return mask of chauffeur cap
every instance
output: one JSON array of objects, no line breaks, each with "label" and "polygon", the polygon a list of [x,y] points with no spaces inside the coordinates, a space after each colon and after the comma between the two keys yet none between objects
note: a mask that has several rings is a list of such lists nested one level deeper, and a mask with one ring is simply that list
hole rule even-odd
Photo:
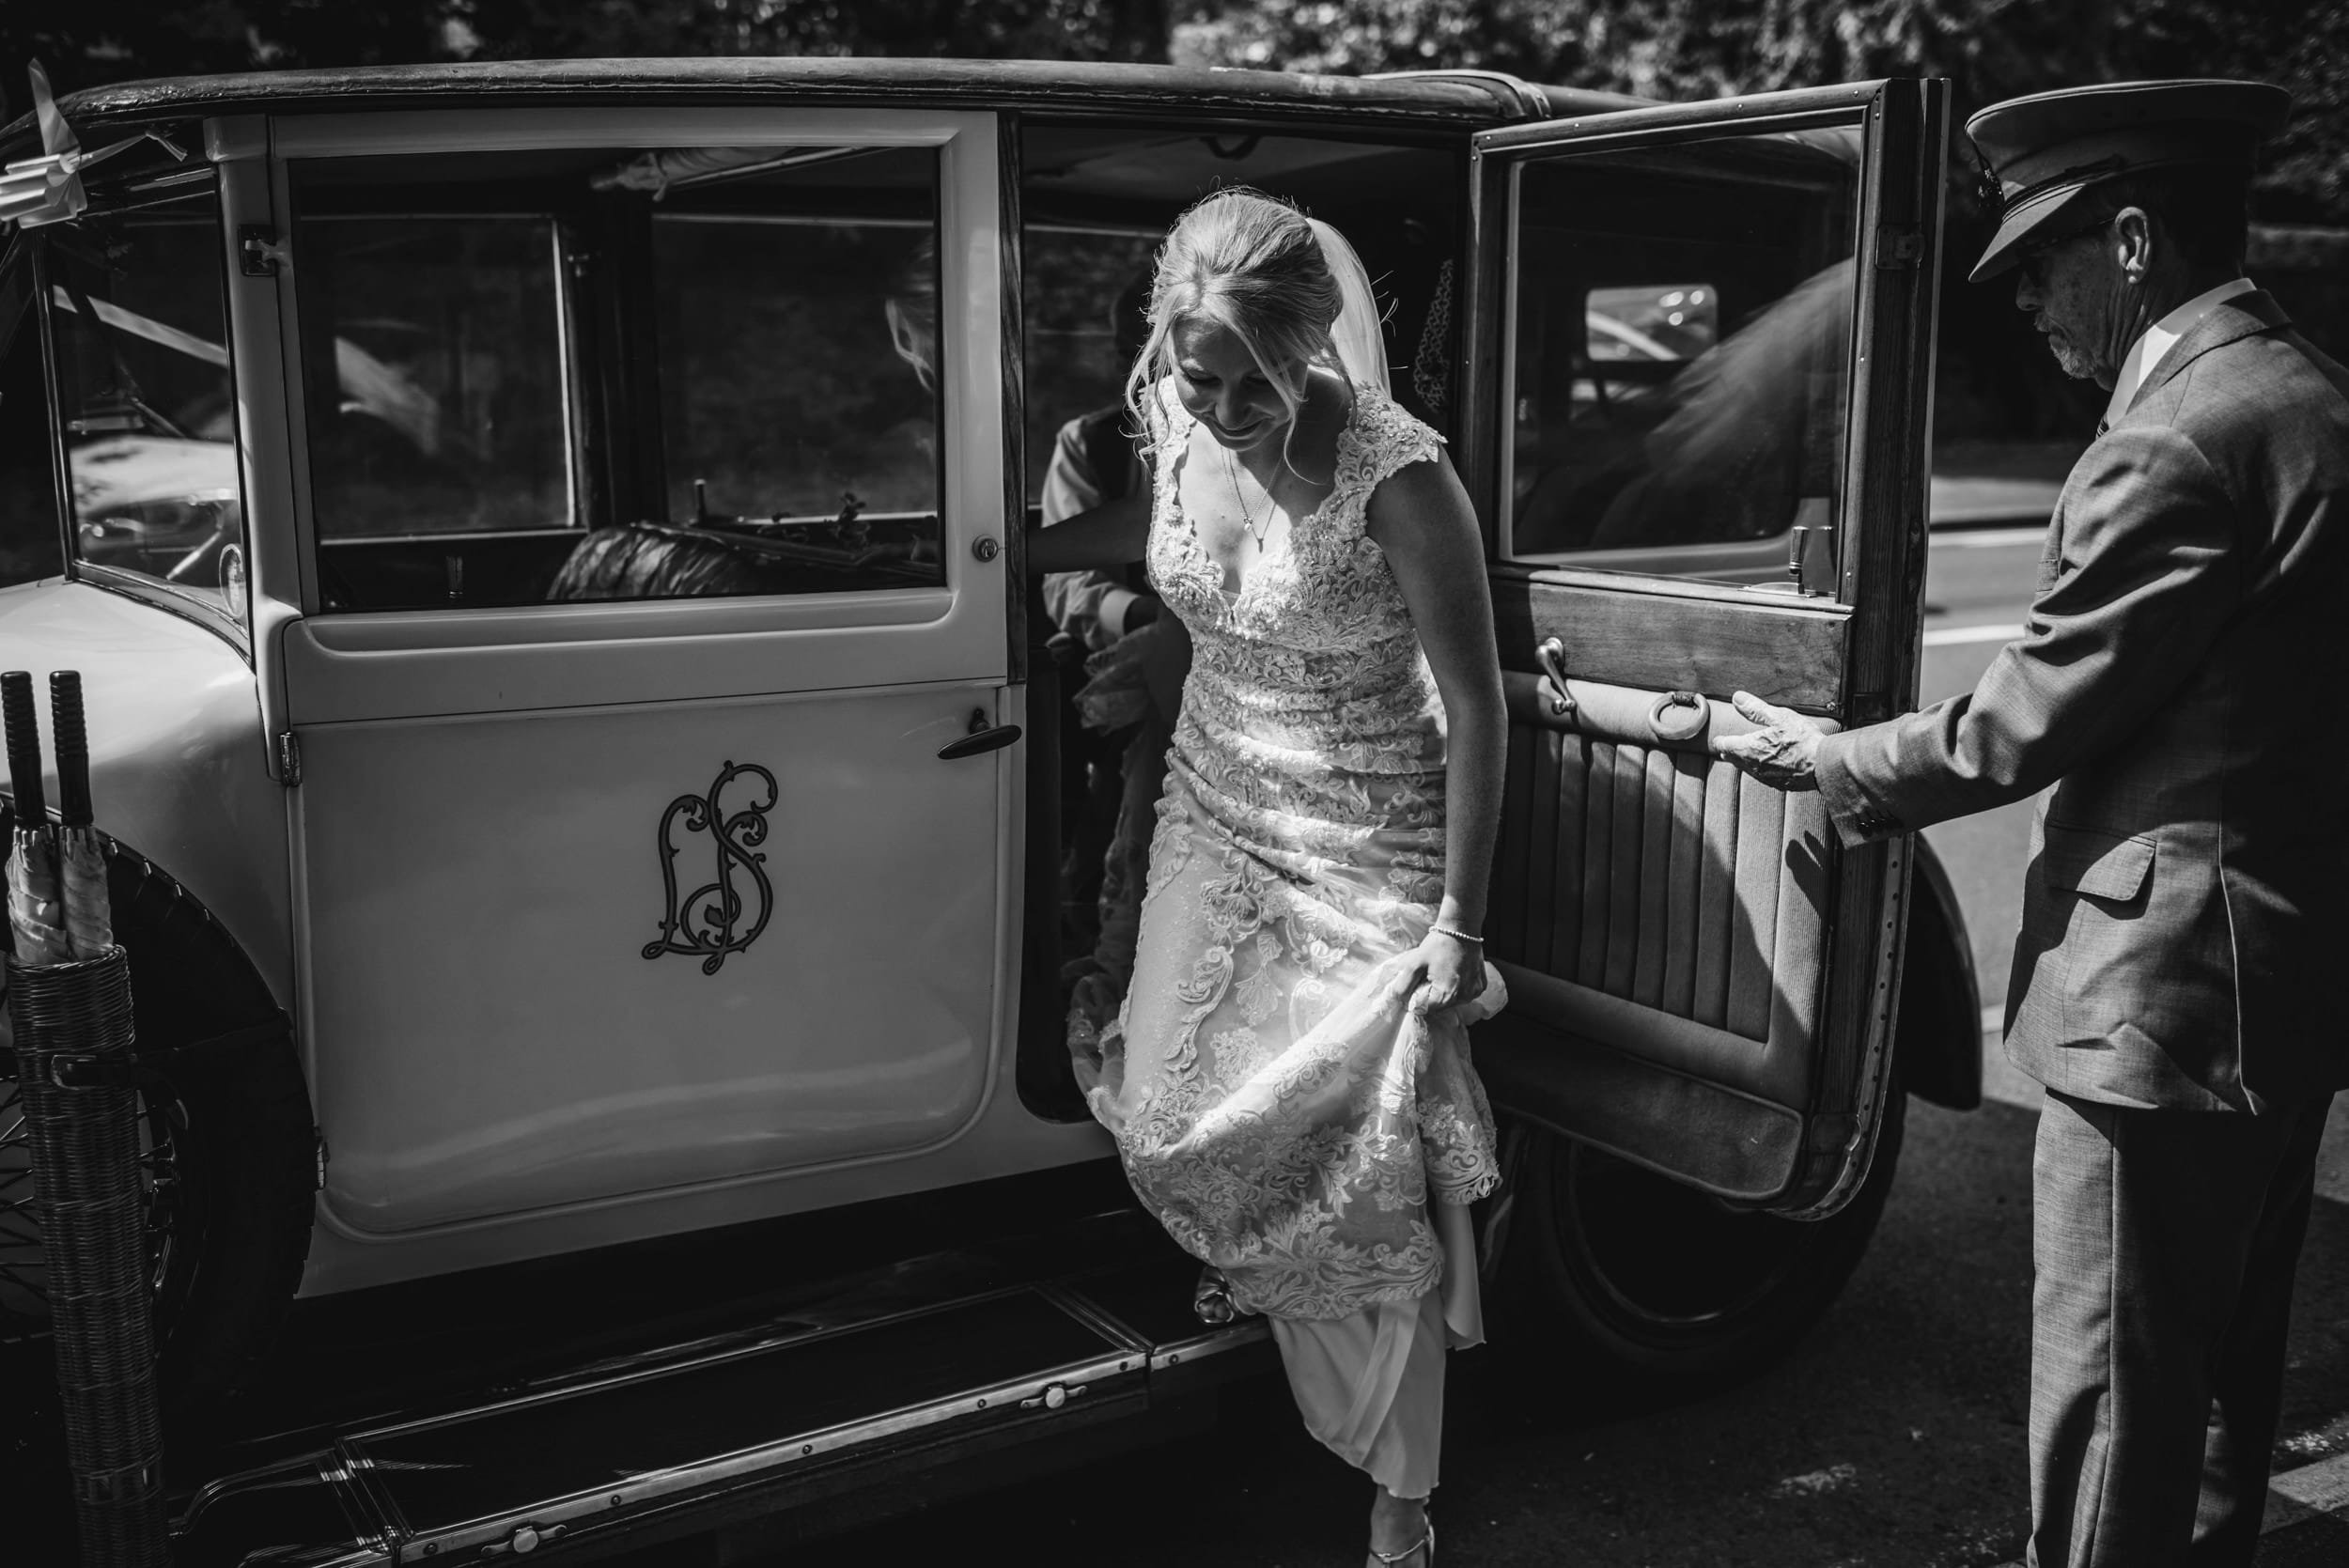
[{"label": "chauffeur cap", "polygon": [[2236,171],[2248,184],[2256,147],[2282,128],[2292,101],[2285,89],[2265,84],[2225,80],[2172,80],[2097,85],[2026,96],[1989,106],[1970,117],[1966,128],[1986,170],[1982,192],[1999,219],[1999,228],[1969,277],[1978,283],[2013,268],[2032,240],[2061,237],[2066,215],[2077,212],[2086,193],[2112,179],[2149,171],[2193,167]]}]

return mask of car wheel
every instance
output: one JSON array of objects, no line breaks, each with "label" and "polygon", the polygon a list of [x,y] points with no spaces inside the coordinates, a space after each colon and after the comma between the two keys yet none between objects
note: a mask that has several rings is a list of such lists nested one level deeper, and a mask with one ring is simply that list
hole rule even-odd
[{"label": "car wheel", "polygon": [[[117,913],[117,939],[130,954],[140,1066],[137,1079],[148,1250],[166,1425],[176,1442],[202,1438],[214,1424],[223,1402],[267,1349],[291,1299],[307,1251],[317,1165],[315,1131],[290,1034],[272,1006],[259,1021],[232,1026],[255,1001],[241,985],[251,970],[216,924],[153,866],[110,846],[109,878]],[[12,1077],[0,1083],[0,1343],[10,1361],[46,1373],[47,1282],[20,1094]]]},{"label": "car wheel", "polygon": [[1719,1381],[1757,1369],[1791,1346],[1828,1308],[1866,1250],[1892,1182],[1903,1141],[1906,1097],[1895,1086],[1888,1096],[1870,1174],[1851,1202],[1827,1220],[1798,1221],[1738,1208],[1576,1141],[1546,1133],[1534,1135],[1522,1165],[1510,1250],[1532,1297],[1539,1332],[1563,1328],[1567,1343],[1551,1342],[1577,1378],[1645,1390]]}]

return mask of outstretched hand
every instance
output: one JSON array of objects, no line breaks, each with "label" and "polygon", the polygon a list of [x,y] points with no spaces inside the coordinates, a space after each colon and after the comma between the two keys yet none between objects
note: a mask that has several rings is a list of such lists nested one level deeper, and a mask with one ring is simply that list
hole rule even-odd
[{"label": "outstretched hand", "polygon": [[1799,792],[1817,788],[1816,757],[1823,731],[1808,718],[1790,709],[1775,706],[1743,691],[1732,697],[1736,712],[1762,727],[1746,735],[1714,737],[1711,742],[1712,754],[1732,763],[1765,784],[1783,791]]}]

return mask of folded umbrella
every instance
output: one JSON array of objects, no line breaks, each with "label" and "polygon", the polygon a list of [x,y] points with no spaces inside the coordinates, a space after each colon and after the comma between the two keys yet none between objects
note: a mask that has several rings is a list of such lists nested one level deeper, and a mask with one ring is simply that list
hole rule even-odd
[{"label": "folded umbrella", "polygon": [[52,710],[59,790],[57,858],[64,926],[73,959],[98,958],[112,946],[111,911],[101,837],[93,827],[88,751],[79,672],[62,671],[51,674]]},{"label": "folded umbrella", "polygon": [[20,965],[55,964],[68,961],[71,955],[62,920],[55,831],[48,820],[31,675],[25,671],[0,673],[0,726],[3,730],[16,812],[7,872],[8,925]]}]

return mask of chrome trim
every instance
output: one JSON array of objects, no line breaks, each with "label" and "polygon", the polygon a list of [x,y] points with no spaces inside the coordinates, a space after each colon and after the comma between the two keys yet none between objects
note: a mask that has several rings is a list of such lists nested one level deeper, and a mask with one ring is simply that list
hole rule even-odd
[{"label": "chrome trim", "polygon": [[413,1536],[396,1500],[372,1480],[372,1466],[365,1456],[354,1452],[347,1443],[337,1443],[333,1456],[334,1471],[322,1470],[329,1481],[340,1483],[336,1492],[348,1511],[364,1510],[366,1519],[352,1521],[360,1538],[389,1553],[392,1561],[398,1561],[403,1545]]},{"label": "chrome trim", "polygon": [[398,1561],[397,1548],[387,1545],[378,1547],[366,1548],[317,1564],[315,1568],[388,1568]]},{"label": "chrome trim", "polygon": [[[908,1323],[926,1317],[1021,1294],[1038,1294],[1029,1285],[1014,1285],[853,1322],[762,1337],[701,1355],[653,1364],[628,1364],[615,1368],[611,1375],[567,1383],[539,1386],[507,1397],[453,1411],[361,1430],[344,1440],[349,1445],[459,1424],[487,1415],[583,1396],[692,1370],[705,1368],[867,1329]],[[642,1353],[646,1357],[662,1355],[662,1348]]]},{"label": "chrome trim", "polygon": [[953,1397],[767,1443],[689,1465],[632,1477],[587,1491],[452,1526],[430,1534],[409,1534],[400,1545],[402,1560],[418,1546],[437,1546],[441,1553],[478,1546],[501,1537],[521,1522],[546,1525],[588,1519],[704,1487],[774,1470],[959,1419],[1008,1410],[1017,1415],[1021,1399],[1041,1398],[1052,1385],[1090,1387],[1131,1368],[1134,1357],[1112,1354],[957,1394]]},{"label": "chrome trim", "polygon": [[[195,1528],[203,1514],[221,1498],[239,1492],[274,1490],[295,1485],[318,1485],[329,1488],[350,1529],[351,1549],[315,1564],[313,1568],[375,1568],[399,1561],[401,1533],[385,1520],[379,1499],[353,1475],[346,1457],[333,1451],[323,1450],[212,1481],[197,1490],[168,1527],[175,1537],[184,1536]],[[356,1518],[354,1511],[366,1511],[368,1518]],[[306,1468],[308,1479],[299,1479],[298,1472]]]},{"label": "chrome trim", "polygon": [[[910,1319],[924,1313],[1027,1291],[1051,1296],[1051,1287],[1021,1282],[983,1288],[913,1308],[888,1295],[894,1281],[879,1279],[775,1312],[762,1323],[614,1355],[527,1381],[506,1404],[579,1392],[638,1377],[713,1362],[749,1351],[777,1350],[819,1338]],[[458,1412],[462,1415],[499,1406],[478,1406]],[[372,1428],[366,1435],[378,1436],[391,1428]],[[1120,1336],[1104,1332],[1113,1343]]]},{"label": "chrome trim", "polygon": [[1036,1287],[1036,1293],[1112,1343],[1139,1355],[1146,1355],[1152,1348],[1151,1342],[1076,1290],[1057,1284],[1045,1284]]},{"label": "chrome trim", "polygon": [[303,1483],[273,1478],[289,1474],[305,1466],[316,1483],[332,1485],[339,1477],[339,1464],[331,1451],[323,1449],[303,1455],[211,1480],[194,1492],[173,1523],[174,1529],[182,1531],[194,1524],[213,1502],[231,1493],[251,1490],[272,1490]]},{"label": "chrome trim", "polygon": [[117,567],[76,559],[71,564],[70,580],[86,586],[112,592],[184,619],[221,638],[250,665],[255,658],[248,629],[230,613],[205,597],[160,578]]},{"label": "chrome trim", "polygon": [[1172,1342],[1154,1350],[1150,1358],[1149,1370],[1156,1373],[1266,1341],[1270,1338],[1268,1324],[1257,1318],[1186,1340]]}]

